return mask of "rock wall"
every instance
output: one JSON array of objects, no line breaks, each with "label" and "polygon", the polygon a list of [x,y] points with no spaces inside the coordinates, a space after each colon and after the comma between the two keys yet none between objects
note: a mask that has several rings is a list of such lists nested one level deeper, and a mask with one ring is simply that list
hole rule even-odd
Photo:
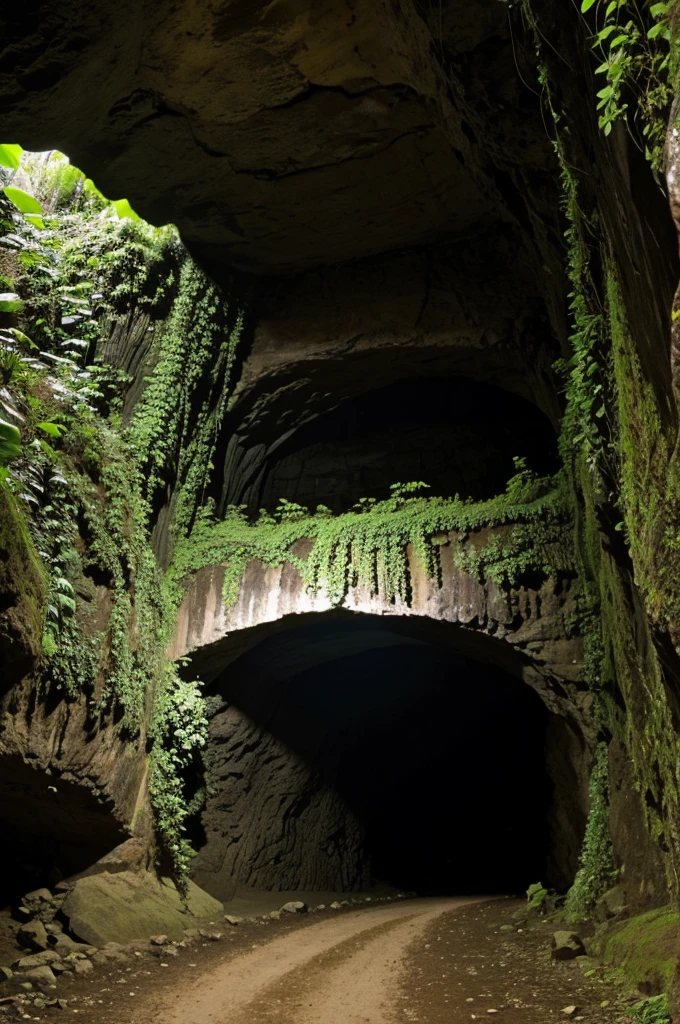
[{"label": "rock wall", "polygon": [[[371,595],[367,588],[350,589],[340,610],[335,608],[326,594],[311,595],[297,570],[289,562],[280,567],[268,567],[257,561],[249,562],[242,581],[237,603],[231,608],[225,608],[222,596],[224,569],[221,565],[197,571],[182,602],[169,652],[173,658],[192,653],[192,665],[208,683],[227,665],[264,636],[306,617],[337,614],[379,616],[389,629],[417,633],[420,625],[449,637],[450,643],[507,669],[536,688],[550,709],[563,714],[582,714],[585,725],[589,700],[581,681],[583,641],[568,628],[577,598],[570,575],[551,577],[536,591],[522,585],[516,590],[499,587],[490,580],[484,585],[454,566],[451,548],[443,546],[442,551],[442,586],[429,578],[412,551],[410,557],[412,597],[410,603],[391,602],[382,595]],[[295,552],[304,553],[304,543]]]},{"label": "rock wall", "polygon": [[[0,86],[8,135],[36,149],[59,145],[110,194],[126,194],[142,215],[178,224],[190,246],[219,276],[235,266],[253,274],[258,323],[219,443],[219,468],[211,488],[218,505],[255,501],[272,458],[296,431],[337,404],[409,376],[461,375],[501,387],[532,402],[557,426],[564,403],[551,368],[557,354],[570,357],[580,328],[568,311],[570,290],[587,289],[591,315],[607,320],[592,357],[603,382],[607,416],[587,407],[603,449],[587,462],[573,437],[565,468],[573,493],[579,563],[601,629],[590,634],[600,668],[584,680],[581,645],[572,632],[581,612],[569,577],[542,588],[499,593],[447,568],[439,593],[415,569],[412,608],[351,592],[343,612],[384,616],[397,629],[437,628],[470,652],[505,665],[536,688],[551,709],[581,726],[590,745],[597,734],[610,749],[611,829],[629,897],[654,902],[677,890],[680,844],[677,833],[677,721],[680,668],[676,605],[680,576],[673,562],[678,501],[667,485],[676,479],[678,414],[671,370],[669,317],[679,272],[676,237],[665,197],[635,140],[635,116],[606,135],[600,130],[589,28],[570,4],[431,3],[322,0],[319,5],[241,4],[200,9],[182,0],[161,20],[151,3],[49,1],[37,25],[28,7],[3,14]],[[110,795],[122,823],[139,807],[143,753],[133,745],[119,758],[122,740],[109,725],[91,724],[80,702],[44,710],[27,676],[39,652],[39,574],[32,565],[22,590],[17,567],[3,575],[0,640],[11,666],[4,741],[8,755],[54,762]],[[199,573],[181,610],[172,655],[200,649],[195,661],[210,677],[260,637],[302,615],[336,614],[323,600],[305,595],[295,571],[250,564],[234,611],[222,609],[220,568]],[[588,280],[569,281],[560,192],[565,183],[577,193],[579,229],[586,240]],[[580,767],[564,777],[563,818],[584,812],[584,774]],[[580,741],[563,732],[554,741],[581,765]],[[613,272],[622,298],[617,308],[608,286]],[[130,345],[143,363],[143,338]]]},{"label": "rock wall", "polygon": [[192,876],[202,888],[223,901],[232,898],[238,885],[267,890],[347,891],[360,888],[369,882],[369,867],[363,848],[362,829],[338,795],[303,758],[234,707],[228,707],[212,716],[205,762],[208,797],[200,820],[206,836],[192,867]]}]

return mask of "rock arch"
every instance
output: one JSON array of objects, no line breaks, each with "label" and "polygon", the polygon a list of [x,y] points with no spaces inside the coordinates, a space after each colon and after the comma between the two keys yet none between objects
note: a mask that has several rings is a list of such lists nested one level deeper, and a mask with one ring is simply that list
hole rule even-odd
[{"label": "rock arch", "polygon": [[[442,581],[430,580],[411,547],[408,551],[411,589],[411,602],[391,601],[365,587],[349,588],[341,606],[334,606],[325,593],[310,594],[298,570],[290,562],[274,568],[254,559],[246,566],[236,604],[226,609],[222,597],[225,567],[217,565],[197,571],[190,582],[179,611],[175,632],[168,654],[174,658],[191,654],[192,668],[209,684],[226,666],[269,635],[321,617],[366,616],[379,617],[387,630],[408,635],[439,634],[443,642],[477,659],[499,665],[535,688],[551,712],[582,721],[589,701],[582,679],[582,640],[572,627],[577,608],[577,589],[572,575],[559,572],[535,586],[502,587],[489,580],[483,584],[455,566],[451,546],[441,547]],[[301,541],[293,552],[303,557],[311,542]]]}]

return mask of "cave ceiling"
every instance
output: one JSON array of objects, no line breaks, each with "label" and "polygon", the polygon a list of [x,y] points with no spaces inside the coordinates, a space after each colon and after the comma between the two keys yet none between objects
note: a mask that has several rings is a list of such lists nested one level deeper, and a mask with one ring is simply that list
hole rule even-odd
[{"label": "cave ceiling", "polygon": [[0,95],[6,136],[30,149],[62,148],[110,197],[127,196],[140,214],[153,223],[175,222],[192,252],[209,265],[223,264],[259,274],[297,271],[390,251],[451,242],[500,225],[526,220],[517,168],[528,163],[540,171],[551,159],[536,102],[515,71],[507,5],[499,0],[423,4],[410,0],[237,0],[199,4],[184,0],[161,6],[131,0],[78,3],[49,0],[36,22],[30,9],[16,7],[0,17]]}]

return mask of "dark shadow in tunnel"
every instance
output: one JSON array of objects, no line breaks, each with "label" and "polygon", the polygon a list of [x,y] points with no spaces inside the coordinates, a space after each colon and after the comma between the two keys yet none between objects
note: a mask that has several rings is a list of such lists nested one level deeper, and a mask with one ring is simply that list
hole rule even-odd
[{"label": "dark shadow in tunnel", "polygon": [[63,879],[84,870],[127,838],[127,834],[111,812],[110,806],[87,788],[30,766],[17,756],[8,756],[0,759],[0,828],[3,838],[0,848],[0,907],[13,903],[24,894],[39,887],[54,885]]},{"label": "dark shadow in tunnel", "polygon": [[[419,640],[381,631],[378,621],[370,639],[364,621],[362,643],[374,646],[351,654],[360,622],[319,623],[268,639],[233,663],[210,688],[307,761],[344,801],[362,825],[373,878],[418,893],[519,892],[544,875],[549,853],[548,815],[553,794],[545,763],[545,738],[549,714],[535,691],[503,670]],[[283,888],[294,888],[289,878]]]},{"label": "dark shadow in tunnel", "polygon": [[496,386],[461,377],[421,378],[405,379],[345,400],[335,408],[301,426],[270,455],[256,500],[267,509],[275,508],[281,496],[312,508],[321,503],[340,513],[365,496],[387,498],[392,483],[421,480],[429,484],[434,495],[452,496],[457,493],[481,501],[501,492],[515,471],[513,457],[525,457],[530,468],[541,475],[555,472],[558,467],[556,437],[547,418],[531,403]]}]

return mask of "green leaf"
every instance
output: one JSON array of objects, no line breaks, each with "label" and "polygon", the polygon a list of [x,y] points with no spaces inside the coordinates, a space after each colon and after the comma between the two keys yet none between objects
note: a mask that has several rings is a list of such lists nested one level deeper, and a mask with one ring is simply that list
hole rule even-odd
[{"label": "green leaf", "polygon": [[56,438],[60,438],[62,433],[68,429],[62,425],[56,424],[52,422],[41,422],[36,424],[37,428],[43,431],[49,435]]},{"label": "green leaf", "polygon": [[23,151],[21,145],[11,144],[0,144],[0,165],[15,170],[19,168],[21,156]]},{"label": "green leaf", "polygon": [[0,419],[0,440],[14,444],[20,444],[21,438],[20,432],[17,427],[2,419]]},{"label": "green leaf", "polygon": [[594,4],[597,0],[582,0],[581,7],[581,13],[586,13]]},{"label": "green leaf", "polygon": [[611,24],[606,26],[593,38],[596,45],[607,39],[610,34],[618,29],[618,26],[615,24]]},{"label": "green leaf", "polygon": [[120,219],[128,218],[134,220],[140,220],[139,216],[135,213],[127,199],[121,199],[112,201],[112,205]]},{"label": "green leaf", "polygon": [[43,219],[40,215],[36,214],[25,214],[25,219],[41,230],[45,227]]},{"label": "green leaf", "polygon": [[23,190],[12,186],[6,186],[3,191],[7,197],[21,213],[42,216],[42,207],[36,198]]},{"label": "green leaf", "polygon": [[56,600],[58,605],[67,609],[72,612],[76,612],[76,604],[75,600],[62,593],[58,593],[56,596]]},{"label": "green leaf", "polygon": [[0,464],[5,464],[20,456],[22,452],[20,445],[14,444],[0,440]]},{"label": "green leaf", "polygon": [[0,293],[0,313],[9,313],[20,312],[23,308],[23,300],[15,293]]}]

